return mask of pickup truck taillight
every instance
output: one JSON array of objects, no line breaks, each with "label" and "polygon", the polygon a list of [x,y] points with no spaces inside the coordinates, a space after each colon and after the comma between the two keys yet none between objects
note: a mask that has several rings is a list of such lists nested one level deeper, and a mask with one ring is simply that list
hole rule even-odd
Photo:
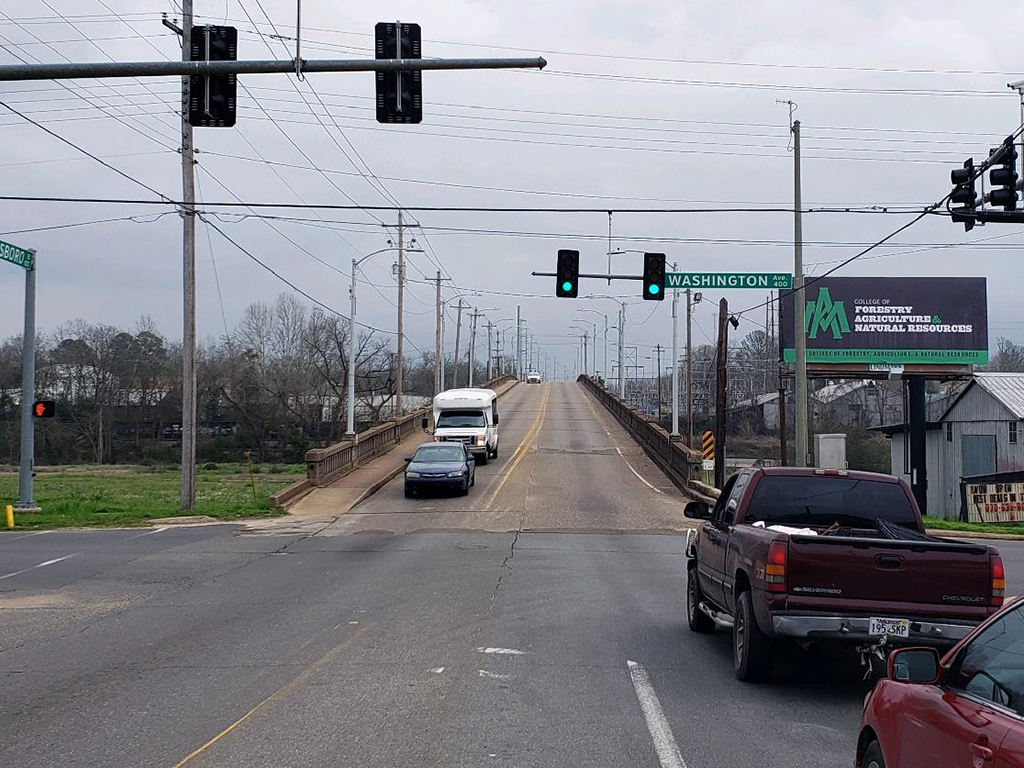
[{"label": "pickup truck taillight", "polygon": [[786,570],[788,555],[788,545],[786,541],[776,540],[770,543],[765,571],[765,581],[767,591],[777,593],[786,593]]},{"label": "pickup truck taillight", "polygon": [[991,555],[990,559],[991,577],[991,605],[998,607],[1003,605],[1005,593],[1005,574],[1002,560],[999,555]]}]

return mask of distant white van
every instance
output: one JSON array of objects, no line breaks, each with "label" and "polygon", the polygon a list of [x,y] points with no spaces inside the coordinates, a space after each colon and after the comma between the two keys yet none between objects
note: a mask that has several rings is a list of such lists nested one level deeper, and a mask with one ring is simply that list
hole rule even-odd
[{"label": "distant white van", "polygon": [[436,395],[433,401],[434,430],[433,434],[435,441],[456,441],[465,443],[476,459],[478,464],[486,464],[489,458],[497,458],[499,441],[498,428],[499,419],[496,394],[493,390],[478,388],[449,389]]}]

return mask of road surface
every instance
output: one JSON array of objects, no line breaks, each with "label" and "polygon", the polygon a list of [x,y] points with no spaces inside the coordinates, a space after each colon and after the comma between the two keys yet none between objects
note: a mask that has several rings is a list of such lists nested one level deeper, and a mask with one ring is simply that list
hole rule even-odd
[{"label": "road surface", "polygon": [[[729,637],[693,635],[685,628],[684,499],[582,390],[572,383],[517,387],[501,404],[501,458],[479,469],[478,484],[468,497],[406,500],[397,481],[315,537],[243,532],[238,525],[0,535],[0,764],[27,768],[68,764],[79,766],[552,766],[816,767],[851,764],[861,703],[867,687],[856,664],[826,656],[788,655],[770,686],[747,686],[733,679]],[[1007,556],[1009,591],[1020,592],[1024,549],[1013,543]]]}]

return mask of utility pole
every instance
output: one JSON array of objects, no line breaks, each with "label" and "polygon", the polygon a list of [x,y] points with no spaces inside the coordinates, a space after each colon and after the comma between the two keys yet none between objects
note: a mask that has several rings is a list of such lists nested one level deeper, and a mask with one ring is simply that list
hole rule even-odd
[{"label": "utility pole", "polygon": [[692,448],[694,444],[693,399],[692,350],[691,322],[692,302],[692,296],[691,289],[686,288],[686,369],[688,446]]},{"label": "utility pole", "polygon": [[716,380],[716,415],[714,469],[715,486],[720,489],[724,488],[725,474],[726,440],[727,420],[727,371],[728,343],[728,304],[726,298],[721,298],[719,308],[719,315],[716,364],[717,373]]},{"label": "utility pole", "polygon": [[[180,502],[182,511],[190,511],[195,507],[196,493],[196,406],[195,402],[197,389],[195,358],[196,339],[195,254],[195,190],[193,130],[189,120],[190,76],[182,76],[181,148],[183,195],[182,217],[183,221],[183,312],[181,485]],[[182,62],[188,62],[191,56],[191,32],[193,24],[193,0],[182,0]]]},{"label": "utility pole", "polygon": [[620,401],[625,402],[626,381],[625,376],[625,352],[624,347],[625,339],[624,330],[626,313],[625,310],[625,303],[620,304],[620,314],[618,326],[619,334],[619,395]]},{"label": "utility pole", "polygon": [[516,354],[515,358],[514,373],[518,378],[522,379],[521,360],[521,321],[520,317],[521,311],[521,305],[517,305],[516,312]]},{"label": "utility pole", "polygon": [[487,348],[488,352],[486,368],[486,381],[490,381],[494,378],[492,361],[494,360],[494,345],[493,338],[494,326],[492,322],[488,320],[487,325],[488,335]]},{"label": "utility pole", "polygon": [[583,375],[589,375],[588,358],[588,335],[585,329],[583,332]]},{"label": "utility pole", "polygon": [[397,301],[398,321],[396,389],[395,406],[395,417],[400,418],[403,413],[402,401],[403,387],[404,357],[404,283],[405,269],[404,246],[404,229],[402,211],[398,210],[398,297]]},{"label": "utility pole", "polygon": [[441,323],[440,346],[440,361],[439,365],[440,381],[440,386],[439,391],[445,391],[446,387],[446,372],[444,342],[446,319],[443,302],[442,301]]},{"label": "utility pole", "polygon": [[804,468],[807,464],[808,446],[808,394],[805,317],[806,299],[804,285],[802,243],[802,215],[800,120],[793,120],[792,127],[794,142],[794,276],[796,289],[794,326],[796,358],[795,385],[795,466]]},{"label": "utility pole", "polygon": [[778,395],[779,399],[778,410],[780,446],[780,466],[786,466],[788,461],[788,449],[787,440],[788,426],[786,410],[786,390],[784,374],[783,353],[783,346],[781,329],[783,324],[781,290],[779,296],[777,329],[778,327],[779,368],[779,382]]},{"label": "utility pole", "polygon": [[[678,405],[679,397],[678,330],[678,308],[679,292],[677,288],[673,293],[672,312],[672,348],[671,352],[672,368],[672,378],[671,395],[672,399],[670,441],[680,441],[679,428],[679,409]],[[673,262],[673,272],[678,272],[678,264]]]},{"label": "utility pole", "polygon": [[452,388],[458,388],[458,382],[459,354],[461,330],[461,322],[463,302],[460,296],[457,311],[457,323],[453,365]]},{"label": "utility pole", "polygon": [[662,379],[661,356],[662,348],[659,342],[656,346],[657,364],[656,370],[658,406],[658,419],[659,423],[662,416]]},{"label": "utility pole", "polygon": [[441,392],[443,363],[442,354],[442,313],[441,280],[441,273],[439,269],[436,274],[436,328],[435,349],[434,394]]},{"label": "utility pole", "polygon": [[477,321],[481,314],[476,308],[470,315],[471,325],[469,350],[468,351],[468,373],[467,380],[468,382],[467,387],[473,387],[474,383],[475,352]]}]

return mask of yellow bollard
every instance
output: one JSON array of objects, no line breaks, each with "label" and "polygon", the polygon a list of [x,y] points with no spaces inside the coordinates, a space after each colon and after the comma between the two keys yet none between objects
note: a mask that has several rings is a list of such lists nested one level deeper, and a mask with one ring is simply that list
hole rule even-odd
[{"label": "yellow bollard", "polygon": [[6,505],[6,525],[9,529],[14,527],[14,514],[12,505]]}]

